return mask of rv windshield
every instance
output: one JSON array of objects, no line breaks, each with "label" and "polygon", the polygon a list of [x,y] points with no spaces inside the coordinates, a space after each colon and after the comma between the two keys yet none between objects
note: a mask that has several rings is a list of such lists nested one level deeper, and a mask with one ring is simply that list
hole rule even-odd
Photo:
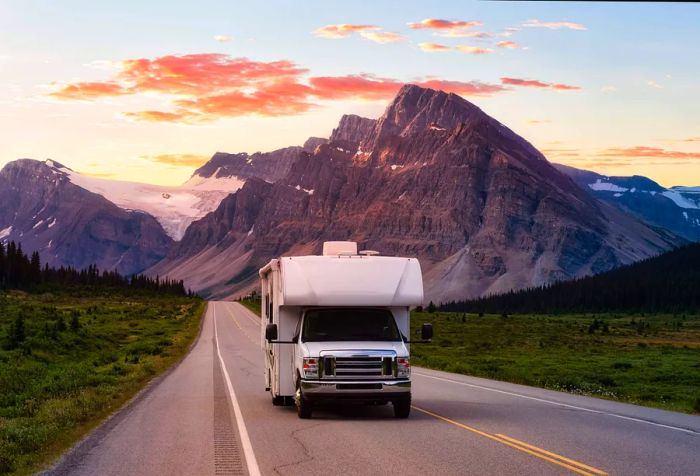
[{"label": "rv windshield", "polygon": [[344,309],[316,309],[307,311],[305,315],[302,332],[302,341],[307,342],[330,341],[402,341],[401,337],[391,312],[385,309],[357,308],[346,308]]}]

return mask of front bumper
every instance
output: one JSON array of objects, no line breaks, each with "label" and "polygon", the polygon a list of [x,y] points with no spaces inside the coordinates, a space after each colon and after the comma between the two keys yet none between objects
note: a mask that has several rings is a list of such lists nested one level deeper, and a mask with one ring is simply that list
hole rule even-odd
[{"label": "front bumper", "polygon": [[331,381],[325,380],[307,380],[301,379],[301,387],[304,397],[312,400],[329,399],[354,399],[377,400],[389,400],[404,397],[410,397],[411,388],[411,384],[410,380],[382,380],[378,381],[336,380]]}]

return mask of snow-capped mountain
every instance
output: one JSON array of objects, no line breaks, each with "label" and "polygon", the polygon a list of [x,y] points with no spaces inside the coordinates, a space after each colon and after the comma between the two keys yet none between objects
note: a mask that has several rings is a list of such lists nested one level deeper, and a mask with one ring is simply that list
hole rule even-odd
[{"label": "snow-capped mountain", "polygon": [[67,176],[72,183],[89,191],[101,195],[124,210],[137,210],[145,212],[155,217],[172,239],[179,240],[191,222],[214,210],[227,195],[241,188],[246,181],[236,176],[220,176],[202,177],[195,174],[186,182],[179,186],[164,186],[134,182],[113,180],[88,176],[76,172],[48,159],[46,164]]},{"label": "snow-capped mountain", "polygon": [[171,246],[172,240],[165,232],[160,224],[149,214],[121,208],[99,194],[91,192],[73,183],[66,167],[58,163],[22,159],[6,164],[0,172],[0,239],[20,242],[26,252],[39,251],[44,262],[56,266],[72,266],[80,269],[96,263],[101,270],[116,270],[125,274],[138,273],[160,260]]},{"label": "snow-capped mountain", "polygon": [[700,241],[700,187],[678,187],[666,188],[646,177],[640,176],[606,176],[593,172],[562,165],[556,164],[557,168],[571,177],[582,188],[595,197],[613,205],[629,213],[654,226],[668,230],[691,241]]}]

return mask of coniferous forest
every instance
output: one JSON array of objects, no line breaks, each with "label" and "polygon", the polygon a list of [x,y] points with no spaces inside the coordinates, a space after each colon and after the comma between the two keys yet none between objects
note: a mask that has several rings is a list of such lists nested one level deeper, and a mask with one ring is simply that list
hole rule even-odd
[{"label": "coniferous forest", "polygon": [[700,243],[693,243],[652,258],[597,275],[524,290],[461,301],[445,303],[440,306],[441,310],[450,311],[488,313],[534,313],[541,314],[583,312],[677,312],[696,311],[700,309]]},{"label": "coniferous forest", "polygon": [[21,244],[11,241],[5,244],[0,241],[0,290],[7,289],[18,289],[28,291],[38,291],[76,286],[130,290],[142,290],[165,294],[171,294],[183,296],[192,295],[191,291],[186,289],[182,280],[177,281],[168,279],[153,278],[141,274],[129,276],[124,276],[115,271],[99,271],[95,265],[91,265],[84,269],[78,270],[71,267],[62,267],[56,268],[46,265],[42,267],[40,255],[36,251],[28,255],[22,250]]}]

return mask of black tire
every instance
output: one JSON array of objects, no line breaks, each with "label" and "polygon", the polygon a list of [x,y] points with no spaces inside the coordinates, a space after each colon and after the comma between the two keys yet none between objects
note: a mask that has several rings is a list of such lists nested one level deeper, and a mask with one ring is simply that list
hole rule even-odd
[{"label": "black tire", "polygon": [[313,409],[311,403],[303,395],[301,389],[301,385],[300,381],[297,381],[295,397],[294,396],[295,403],[297,410],[298,417],[302,419],[308,419],[312,418]]},{"label": "black tire", "polygon": [[409,417],[411,409],[411,397],[401,398],[393,401],[394,414],[395,418],[399,418],[404,419]]},{"label": "black tire", "polygon": [[285,404],[285,397],[283,396],[273,396],[272,398],[272,402],[273,406],[284,406]]}]

